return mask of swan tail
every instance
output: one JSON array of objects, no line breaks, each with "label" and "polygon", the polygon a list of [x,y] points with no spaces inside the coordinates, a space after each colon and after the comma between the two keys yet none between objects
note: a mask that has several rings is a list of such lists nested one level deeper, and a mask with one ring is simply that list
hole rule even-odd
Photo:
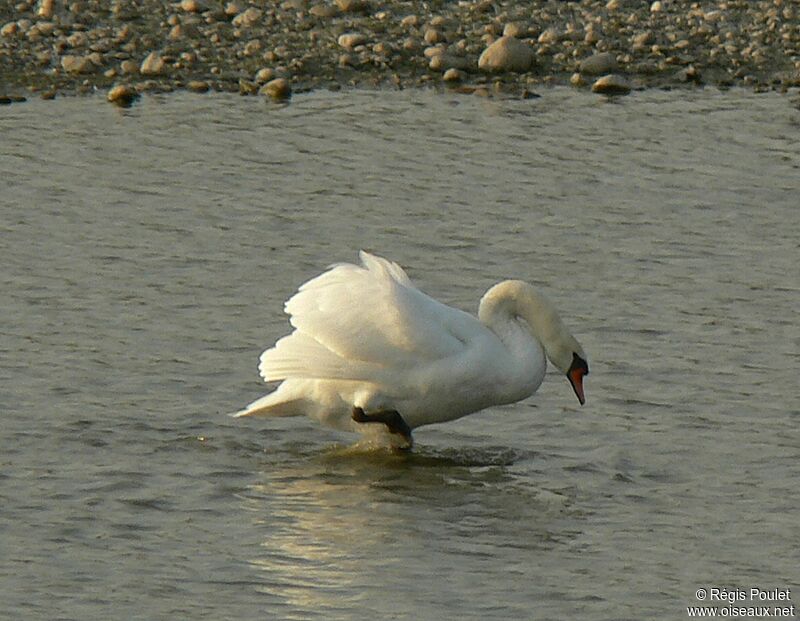
[{"label": "swan tail", "polygon": [[306,405],[303,398],[288,399],[277,390],[276,391],[262,397],[247,405],[244,409],[231,413],[232,417],[260,416],[283,417],[287,417],[300,416],[306,413]]}]

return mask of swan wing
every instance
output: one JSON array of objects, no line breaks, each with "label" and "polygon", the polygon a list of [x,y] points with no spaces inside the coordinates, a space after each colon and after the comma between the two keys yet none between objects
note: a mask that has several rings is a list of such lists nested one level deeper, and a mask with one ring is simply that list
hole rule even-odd
[{"label": "swan wing", "polygon": [[442,304],[417,289],[399,265],[363,251],[359,254],[363,265],[338,264],[302,285],[284,306],[295,331],[262,354],[259,370],[266,381],[297,377],[368,380],[375,377],[377,369],[389,372],[415,368],[420,365],[458,354],[467,346],[471,333],[483,327],[477,319],[467,313]]}]

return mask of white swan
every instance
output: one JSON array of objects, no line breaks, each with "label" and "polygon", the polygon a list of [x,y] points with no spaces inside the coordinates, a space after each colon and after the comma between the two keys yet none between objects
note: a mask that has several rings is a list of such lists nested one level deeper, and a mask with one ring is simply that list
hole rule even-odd
[{"label": "white swan", "polygon": [[233,416],[308,416],[334,428],[380,435],[394,447],[409,448],[412,443],[411,430],[422,425],[452,420],[494,405],[516,402],[533,394],[544,380],[547,356],[568,378],[581,404],[585,402],[582,377],[590,372],[583,349],[562,323],[553,306],[528,283],[512,279],[492,286],[481,300],[477,317],[438,302],[415,287],[399,265],[363,251],[359,254],[363,265],[338,264],[302,285],[284,307],[295,330],[261,355],[259,371],[265,382],[282,381],[275,391],[249,404]]}]

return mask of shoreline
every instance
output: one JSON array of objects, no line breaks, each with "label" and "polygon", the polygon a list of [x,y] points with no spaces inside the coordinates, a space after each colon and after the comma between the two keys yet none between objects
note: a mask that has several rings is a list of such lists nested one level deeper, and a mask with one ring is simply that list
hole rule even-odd
[{"label": "shoreline", "polygon": [[[446,86],[462,92],[525,97],[544,86],[569,85],[614,94],[645,88],[744,87],[759,91],[785,92],[800,85],[800,6],[781,0],[735,0],[714,2],[613,0],[549,1],[532,4],[486,0],[380,2],[376,0],[287,0],[278,3],[237,0],[140,0],[23,0],[0,12],[0,103],[12,103],[35,95],[44,99],[116,89],[115,104],[128,105],[141,93],[181,90],[230,92],[283,99],[298,91],[362,86],[400,88]],[[613,75],[612,90],[603,91],[598,80]]]}]

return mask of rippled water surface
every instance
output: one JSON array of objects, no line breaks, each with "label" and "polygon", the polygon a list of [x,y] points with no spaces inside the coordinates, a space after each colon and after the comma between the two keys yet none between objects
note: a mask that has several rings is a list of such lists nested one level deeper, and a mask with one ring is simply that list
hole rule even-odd
[{"label": "rippled water surface", "polygon": [[[23,103],[0,110],[0,412],[0,617],[12,619],[684,619],[699,586],[800,588],[798,563],[800,450],[799,365],[800,114],[788,97],[735,92],[637,93],[614,104],[572,90],[551,90],[529,101],[488,100],[430,92],[359,92],[300,94],[285,108],[237,97],[176,95],[146,98],[126,112],[95,98]],[[260,351],[289,330],[281,305],[299,284],[334,261],[353,260],[362,246],[400,261],[421,289],[472,312],[484,290],[500,278],[519,277],[545,288],[589,353],[588,404],[580,409],[565,379],[551,372],[537,395],[524,402],[417,431],[414,455],[364,454],[348,448],[354,438],[316,427],[306,419],[234,420],[224,415],[264,393],[255,368]]]}]

